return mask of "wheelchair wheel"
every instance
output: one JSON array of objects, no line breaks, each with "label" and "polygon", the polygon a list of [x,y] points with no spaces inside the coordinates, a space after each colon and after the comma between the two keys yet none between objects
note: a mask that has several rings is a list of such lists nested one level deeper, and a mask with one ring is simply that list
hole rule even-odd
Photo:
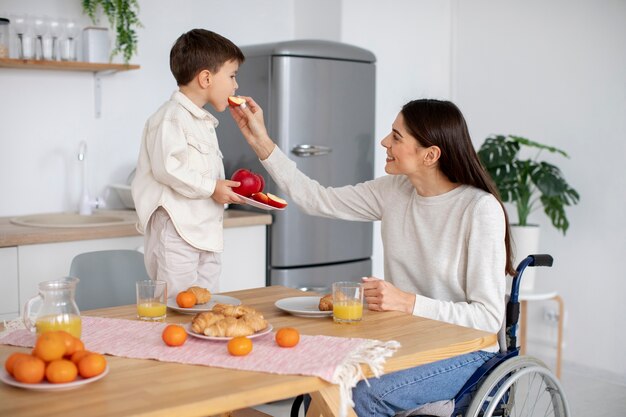
[{"label": "wheelchair wheel", "polygon": [[518,356],[502,363],[491,372],[477,390],[467,410],[466,417],[490,417],[494,416],[531,417],[547,416],[560,417],[568,417],[570,413],[563,390],[559,382],[543,362],[531,357]]}]

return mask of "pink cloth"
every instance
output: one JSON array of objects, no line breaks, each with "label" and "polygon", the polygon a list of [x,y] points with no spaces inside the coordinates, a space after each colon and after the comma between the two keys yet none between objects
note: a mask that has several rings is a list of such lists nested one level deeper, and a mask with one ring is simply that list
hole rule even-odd
[{"label": "pink cloth", "polygon": [[[333,373],[352,352],[358,351],[369,340],[361,339],[301,335],[299,344],[292,348],[281,348],[275,343],[274,332],[254,338],[252,352],[246,356],[240,357],[231,356],[226,349],[227,342],[203,340],[190,336],[182,347],[168,347],[161,339],[162,330],[168,323],[151,322],[82,316],[82,339],[87,350],[115,356],[210,366],[233,369],[268,372],[278,374],[294,374],[316,376],[333,383]],[[12,331],[0,336],[0,343],[25,347],[34,347],[35,335],[27,330],[20,329]]]}]

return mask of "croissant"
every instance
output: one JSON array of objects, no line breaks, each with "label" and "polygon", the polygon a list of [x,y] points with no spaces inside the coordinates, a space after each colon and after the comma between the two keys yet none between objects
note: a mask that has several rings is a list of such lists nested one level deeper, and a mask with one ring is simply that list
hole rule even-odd
[{"label": "croissant", "polygon": [[225,318],[204,329],[203,333],[208,336],[232,337],[243,336],[247,336],[252,334],[256,331],[242,320],[237,319],[233,317],[225,317]]},{"label": "croissant", "polygon": [[209,302],[211,298],[211,293],[208,289],[196,286],[189,287],[186,291],[191,292],[195,295],[197,300],[195,304],[204,304]]},{"label": "croissant", "polygon": [[243,321],[244,323],[252,328],[254,332],[256,332],[266,328],[267,326],[267,322],[262,315],[258,314],[244,314],[239,320]]},{"label": "croissant", "polygon": [[195,315],[192,320],[192,325],[191,327],[194,332],[201,334],[203,334],[204,329],[211,326],[217,322],[223,320],[225,316],[211,312],[202,312]]},{"label": "croissant", "polygon": [[253,314],[260,315],[262,319],[264,317],[252,307],[240,305],[237,306],[228,304],[215,304],[211,310],[215,313],[222,314],[228,317],[234,317],[238,318],[246,314]]},{"label": "croissant", "polygon": [[333,301],[332,294],[328,294],[320,298],[319,306],[318,307],[320,311],[329,311],[333,310]]}]

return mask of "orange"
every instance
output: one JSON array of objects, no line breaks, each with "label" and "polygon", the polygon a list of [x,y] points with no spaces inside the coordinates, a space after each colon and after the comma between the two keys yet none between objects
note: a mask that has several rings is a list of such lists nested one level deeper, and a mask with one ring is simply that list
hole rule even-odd
[{"label": "orange", "polygon": [[84,351],[85,349],[84,343],[79,339],[77,338],[75,338],[74,343],[75,346],[73,354],[74,353],[80,351]]},{"label": "orange", "polygon": [[102,373],[106,368],[106,360],[104,356],[100,354],[96,353],[90,353],[81,359],[78,364],[78,371],[80,375],[84,378],[90,378],[98,375]]},{"label": "orange", "polygon": [[21,358],[15,361],[13,368],[13,376],[18,382],[35,384],[43,381],[45,374],[45,362],[40,358],[33,356]]},{"label": "orange", "polygon": [[49,382],[54,383],[65,383],[74,381],[76,379],[78,372],[77,366],[69,360],[65,359],[59,359],[50,362],[47,366],[45,372],[46,378]]},{"label": "orange", "polygon": [[227,348],[229,353],[234,356],[244,356],[248,354],[252,351],[253,345],[252,340],[244,336],[240,336],[232,338],[228,343]]},{"label": "orange", "polygon": [[177,305],[182,308],[190,308],[196,305],[197,301],[197,299],[194,293],[187,291],[182,291],[177,295],[176,299]]},{"label": "orange", "polygon": [[63,340],[66,348],[64,356],[71,356],[77,349],[77,341],[80,341],[69,333],[63,330],[60,330],[52,332],[59,335]]},{"label": "orange", "polygon": [[300,335],[297,329],[288,327],[284,327],[279,329],[276,333],[275,338],[277,344],[281,347],[294,347],[299,343]]},{"label": "orange", "polygon": [[164,328],[162,334],[162,338],[165,343],[169,346],[180,346],[184,344],[187,338],[187,334],[184,328],[178,325],[170,324]]},{"label": "orange", "polygon": [[71,357],[70,359],[77,367],[81,359],[88,355],[92,353],[92,352],[85,350],[79,350],[81,351],[76,351]]},{"label": "orange", "polygon": [[13,376],[13,368],[15,363],[18,359],[26,357],[27,358],[33,356],[31,355],[26,353],[20,352],[16,352],[14,353],[13,353],[6,359],[5,364],[5,368],[8,373],[9,374]]},{"label": "orange", "polygon": [[63,337],[56,332],[52,331],[44,333],[37,338],[33,354],[46,362],[62,358],[66,351],[66,346]]}]

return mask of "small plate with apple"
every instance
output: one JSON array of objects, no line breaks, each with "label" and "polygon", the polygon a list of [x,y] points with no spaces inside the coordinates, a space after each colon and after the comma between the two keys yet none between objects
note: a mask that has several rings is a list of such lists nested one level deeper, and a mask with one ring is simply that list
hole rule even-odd
[{"label": "small plate with apple", "polygon": [[236,193],[248,204],[254,207],[267,210],[284,210],[288,204],[285,200],[270,193],[264,193],[263,191],[265,184],[264,178],[259,174],[253,172],[247,169],[242,168],[235,171],[231,177],[231,180],[240,182],[240,186],[231,189]]}]

